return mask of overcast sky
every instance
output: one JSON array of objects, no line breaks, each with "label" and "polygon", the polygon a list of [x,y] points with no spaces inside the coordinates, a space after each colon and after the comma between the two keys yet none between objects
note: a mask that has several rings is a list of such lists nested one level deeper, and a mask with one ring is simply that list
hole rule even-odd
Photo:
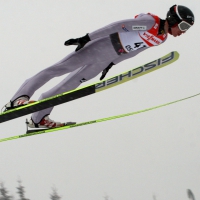
[{"label": "overcast sky", "polygon": [[[16,196],[17,179],[20,177],[26,189],[26,196],[32,200],[48,200],[52,185],[56,187],[63,200],[103,200],[103,196],[108,195],[113,200],[142,200],[153,199],[154,194],[158,200],[180,200],[188,199],[185,191],[189,188],[194,192],[196,199],[200,199],[200,96],[192,99],[162,108],[133,116],[77,128],[0,143],[0,181],[4,182],[11,194]],[[176,38],[170,36],[164,44],[147,50],[135,57],[120,63],[110,70],[107,78],[154,60],[174,50],[180,52],[180,57],[178,61],[164,68],[122,85],[97,94],[58,106],[53,110],[51,118],[60,121],[74,121],[81,122],[131,112],[165,103],[199,93],[200,75],[199,53],[200,49],[198,42],[200,29],[198,23],[200,14],[197,1],[179,0],[175,1],[145,0],[135,1],[123,0],[89,0],[85,1],[71,0],[44,0],[40,1],[28,0],[0,0],[0,45],[1,97],[0,102],[2,106],[7,103],[22,83],[36,73],[60,60],[68,54],[74,51],[74,47],[67,47],[63,45],[66,40],[82,36],[99,28],[115,21],[131,18],[140,13],[153,13],[164,19],[168,10],[172,5],[177,4],[188,6],[195,14],[195,25],[185,34]],[[1,138],[17,135],[25,133],[25,116],[1,124]],[[63,76],[52,80],[36,92],[32,98],[36,100],[42,92],[46,91],[63,79]],[[98,81],[100,75],[82,85],[82,86]]]}]

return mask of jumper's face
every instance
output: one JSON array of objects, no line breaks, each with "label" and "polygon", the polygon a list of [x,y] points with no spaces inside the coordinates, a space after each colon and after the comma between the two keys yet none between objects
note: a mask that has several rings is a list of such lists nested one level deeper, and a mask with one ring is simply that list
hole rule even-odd
[{"label": "jumper's face", "polygon": [[178,26],[179,25],[172,27],[171,28],[171,34],[175,37],[182,35],[184,32],[185,34],[185,31],[181,31]]}]

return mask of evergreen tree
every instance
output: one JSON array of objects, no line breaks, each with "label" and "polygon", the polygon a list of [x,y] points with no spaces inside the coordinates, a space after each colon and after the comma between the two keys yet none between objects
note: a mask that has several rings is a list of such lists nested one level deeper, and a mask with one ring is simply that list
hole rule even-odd
[{"label": "evergreen tree", "polygon": [[17,192],[19,195],[20,199],[18,200],[30,200],[26,198],[25,197],[25,193],[24,186],[22,186],[21,181],[22,180],[18,180],[18,183]]},{"label": "evergreen tree", "polygon": [[8,195],[8,192],[3,183],[0,183],[0,200],[12,200],[13,198],[13,197]]},{"label": "evergreen tree", "polygon": [[50,199],[53,200],[60,200],[61,198],[58,194],[56,188],[52,188],[53,192],[52,190],[52,194],[50,194]]}]

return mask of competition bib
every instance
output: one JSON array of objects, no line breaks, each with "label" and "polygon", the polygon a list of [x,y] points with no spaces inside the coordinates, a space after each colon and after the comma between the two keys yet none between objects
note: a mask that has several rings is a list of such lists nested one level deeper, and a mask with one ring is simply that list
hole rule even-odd
[{"label": "competition bib", "polygon": [[150,47],[159,45],[165,40],[167,36],[166,34],[160,35],[158,35],[158,32],[160,21],[159,17],[156,16],[152,14],[148,14],[155,18],[155,23],[151,29],[147,31],[142,30],[142,26],[137,26],[139,30],[135,29],[134,31],[130,32],[123,32],[119,33],[119,36],[121,44],[126,52],[129,53],[130,51],[134,51],[144,47]]}]

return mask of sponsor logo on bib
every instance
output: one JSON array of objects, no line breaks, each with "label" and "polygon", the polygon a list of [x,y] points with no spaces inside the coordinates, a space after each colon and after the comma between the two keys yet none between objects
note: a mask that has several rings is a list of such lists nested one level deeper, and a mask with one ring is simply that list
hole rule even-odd
[{"label": "sponsor logo on bib", "polygon": [[146,30],[148,28],[145,26],[132,26],[132,30]]},{"label": "sponsor logo on bib", "polygon": [[162,41],[158,38],[157,38],[153,35],[147,32],[145,32],[140,36],[144,39],[147,40],[154,45],[158,45],[162,43]]}]

